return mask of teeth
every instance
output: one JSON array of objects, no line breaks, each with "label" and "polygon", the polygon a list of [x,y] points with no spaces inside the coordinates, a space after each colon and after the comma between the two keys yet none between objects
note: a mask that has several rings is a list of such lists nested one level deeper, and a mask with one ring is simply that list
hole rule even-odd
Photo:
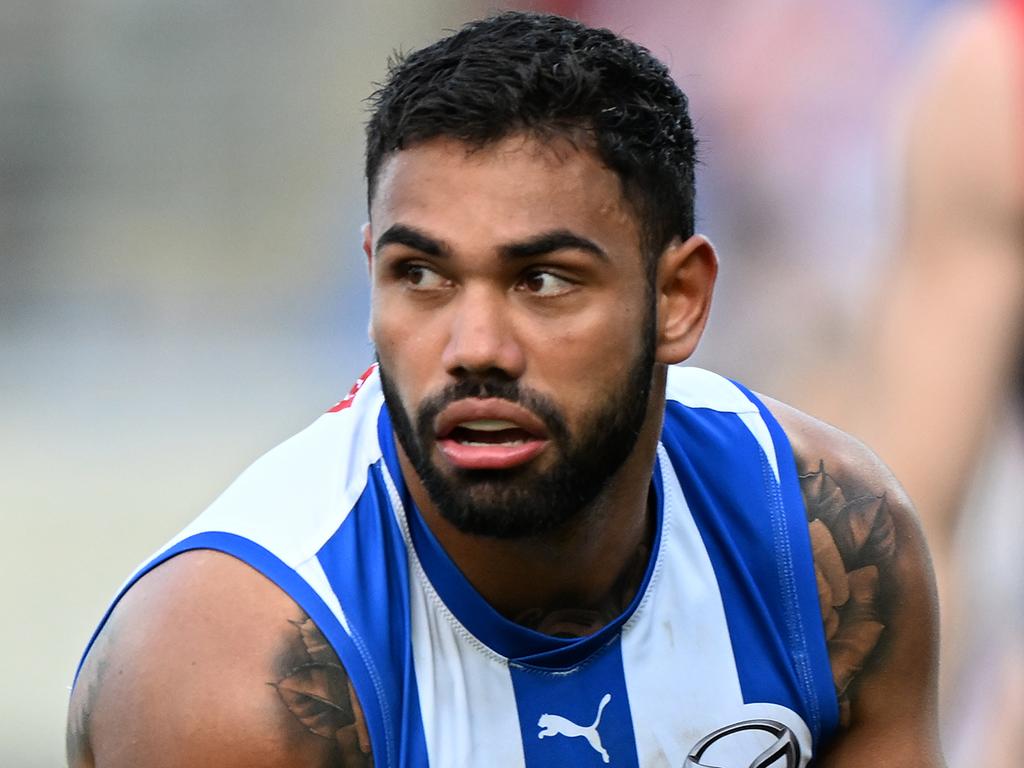
[{"label": "teeth", "polygon": [[526,441],[518,440],[512,441],[498,443],[491,443],[471,441],[460,441],[461,445],[474,447],[483,446],[493,446],[498,445],[504,447],[522,445]]},{"label": "teeth", "polygon": [[457,426],[467,429],[476,431],[493,432],[511,429],[517,429],[518,425],[509,421],[497,419],[479,419],[477,420],[462,422]]}]

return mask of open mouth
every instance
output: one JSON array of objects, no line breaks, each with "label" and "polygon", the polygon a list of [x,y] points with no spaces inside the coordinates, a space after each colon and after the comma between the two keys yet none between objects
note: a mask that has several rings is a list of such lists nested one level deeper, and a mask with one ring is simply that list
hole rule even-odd
[{"label": "open mouth", "polygon": [[443,455],[455,467],[461,469],[508,469],[525,464],[542,452],[549,442],[543,423],[527,410],[513,403],[490,399],[458,401],[444,410],[439,417],[437,428],[437,443]]},{"label": "open mouth", "polygon": [[534,438],[530,433],[512,422],[498,419],[479,419],[461,423],[455,427],[448,437],[464,445],[476,446],[483,445],[515,445],[524,443]]}]

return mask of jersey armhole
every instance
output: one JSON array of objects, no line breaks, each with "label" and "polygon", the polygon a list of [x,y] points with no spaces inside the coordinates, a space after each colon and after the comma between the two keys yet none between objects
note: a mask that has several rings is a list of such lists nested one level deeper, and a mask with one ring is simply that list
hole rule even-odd
[{"label": "jersey armhole", "polygon": [[232,556],[255,569],[288,595],[315,623],[337,654],[341,663],[353,685],[367,724],[373,753],[380,765],[394,765],[395,746],[389,736],[392,731],[387,725],[385,713],[381,704],[383,695],[378,676],[373,673],[372,664],[332,610],[310,585],[293,569],[270,551],[250,540],[232,533],[212,531],[200,533],[183,539],[160,553],[141,568],[126,582],[109,606],[89,641],[77,667],[72,688],[77,681],[85,660],[118,603],[131,587],[146,574],[179,554],[197,550],[213,550]]},{"label": "jersey armhole", "polygon": [[816,742],[825,743],[836,732],[839,722],[838,698],[835,689],[825,636],[824,625],[820,615],[819,599],[805,503],[800,486],[795,457],[789,440],[781,425],[760,398],[740,383],[733,381],[734,385],[756,406],[771,436],[776,458],[784,520],[780,522],[785,528],[777,549],[777,556],[788,560],[793,578],[788,586],[795,594],[795,607],[787,618],[788,643],[802,683],[807,705],[816,723],[810,724]]}]

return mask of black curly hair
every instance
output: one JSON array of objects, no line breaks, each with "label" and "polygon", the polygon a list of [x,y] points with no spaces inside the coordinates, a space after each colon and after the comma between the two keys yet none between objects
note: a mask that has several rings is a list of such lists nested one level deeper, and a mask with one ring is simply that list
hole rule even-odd
[{"label": "black curly hair", "polygon": [[390,61],[387,79],[369,99],[372,114],[367,125],[366,170],[368,200],[372,200],[381,163],[392,153],[425,140],[447,136],[479,148],[521,131],[544,137],[558,135],[574,140],[583,137],[622,182],[624,195],[639,216],[645,251],[655,258],[674,237],[687,238],[694,230],[694,173],[696,145],[686,97],[672,79],[666,67],[646,49],[607,30],[593,28],[556,15],[519,12],[505,12],[467,25],[432,45]]}]

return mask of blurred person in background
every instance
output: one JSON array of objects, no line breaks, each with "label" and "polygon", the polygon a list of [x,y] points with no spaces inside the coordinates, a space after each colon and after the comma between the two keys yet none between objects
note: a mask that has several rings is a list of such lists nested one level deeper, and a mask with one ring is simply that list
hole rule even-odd
[{"label": "blurred person in background", "polygon": [[379,360],[328,415],[253,466],[205,514],[135,574],[88,651],[71,702],[68,743],[71,765],[557,765],[808,765],[941,765],[934,723],[934,599],[926,551],[901,487],[863,446],[805,415],[706,371],[673,366],[690,357],[704,328],[717,269],[714,249],[693,230],[693,136],[685,99],[659,62],[621,38],[556,18],[508,14],[475,24],[396,63],[376,100],[366,143],[370,223],[363,232],[372,285],[371,331]]},{"label": "blurred person in background", "polygon": [[834,421],[865,438],[901,478],[922,516],[938,572],[943,619],[942,688],[944,738],[953,765],[1019,766],[1024,758],[1024,562],[1020,555],[1024,540],[1024,432],[1021,419],[1024,355],[1024,1],[999,0],[957,7],[941,19],[914,80],[901,132],[900,199],[896,259],[881,276],[881,296],[859,364],[849,371],[846,392],[854,398]]}]

